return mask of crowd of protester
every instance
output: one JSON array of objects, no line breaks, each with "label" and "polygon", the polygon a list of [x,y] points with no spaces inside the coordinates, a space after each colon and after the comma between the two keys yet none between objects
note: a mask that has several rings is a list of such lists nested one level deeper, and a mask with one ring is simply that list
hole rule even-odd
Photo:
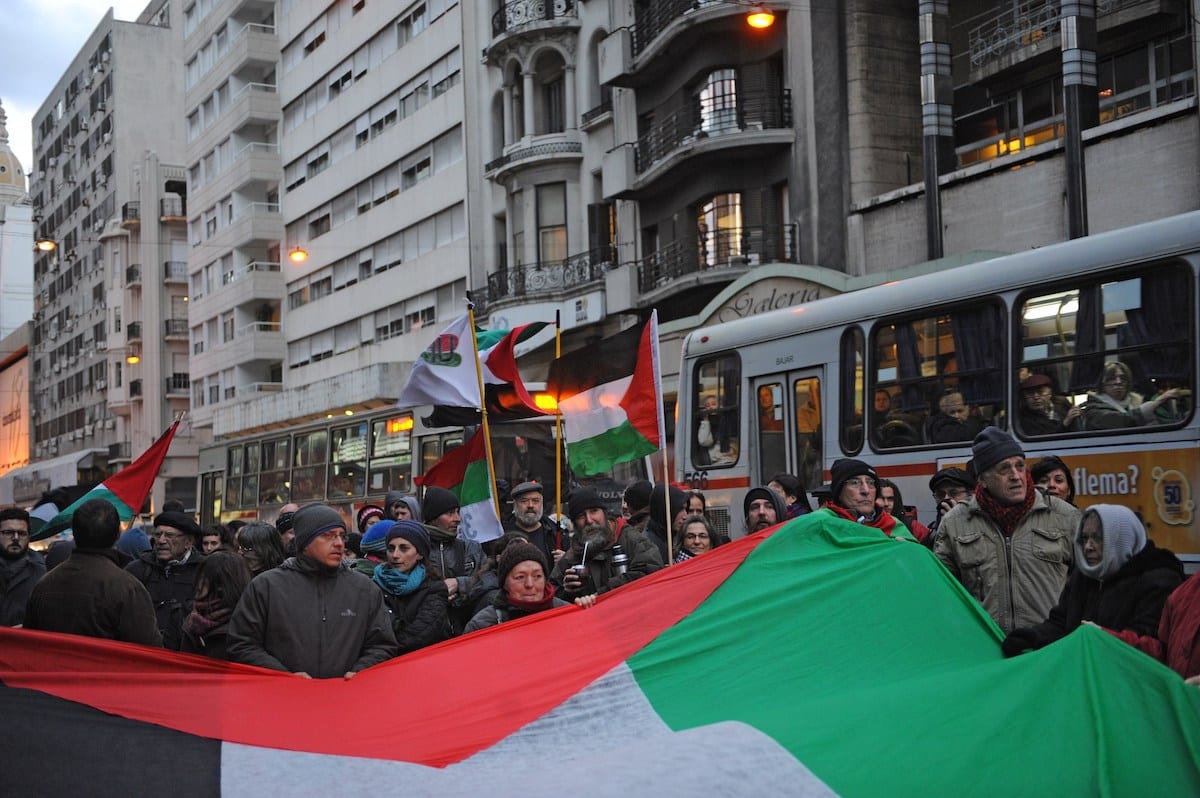
[{"label": "crowd of protester", "polygon": [[[357,512],[352,530],[341,513],[325,504],[285,505],[275,520],[201,527],[180,506],[166,507],[146,531],[135,526],[123,533],[114,505],[100,499],[83,502],[72,518],[73,541],[57,541],[44,557],[29,547],[30,516],[20,508],[0,509],[0,624],[133,642],[280,670],[311,678],[350,678],[361,669],[451,638],[563,606],[592,607],[599,596],[670,565],[695,559],[730,541],[710,516],[704,492],[636,480],[623,491],[620,516],[610,512],[598,492],[582,485],[571,491],[562,523],[546,512],[544,485],[530,480],[513,487],[503,535],[482,545],[461,535],[460,500],[449,490],[428,487],[422,500],[396,491]],[[1098,626],[1173,668],[1191,683],[1200,683],[1200,573],[1187,580],[1180,559],[1148,538],[1142,520],[1127,507],[1103,504],[1077,509],[1070,467],[1053,455],[1029,465],[1016,438],[989,426],[975,435],[967,468],[943,467],[927,483],[937,511],[927,526],[919,522],[896,486],[863,460],[843,457],[833,463],[815,511],[798,477],[784,473],[746,492],[742,508],[745,530],[752,535],[813,511],[858,525],[864,534],[904,545],[925,545],[988,613],[1005,636],[1000,649],[1009,657],[1049,645],[1085,623]]]}]

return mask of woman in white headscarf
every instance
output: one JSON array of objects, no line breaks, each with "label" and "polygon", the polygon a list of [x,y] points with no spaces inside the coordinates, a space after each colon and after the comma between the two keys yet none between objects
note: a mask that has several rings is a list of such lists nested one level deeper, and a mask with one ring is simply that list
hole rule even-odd
[{"label": "woman in white headscarf", "polygon": [[1156,632],[1166,599],[1184,579],[1183,565],[1171,551],[1156,546],[1146,536],[1144,527],[1134,512],[1125,506],[1099,504],[1089,508],[1082,514],[1075,541],[1075,570],[1069,578],[1057,604],[1043,623],[1016,629],[1003,641],[1002,648],[1007,657],[1048,645],[1067,635],[1085,621],[1117,632],[1128,630],[1140,635],[1152,635]]}]

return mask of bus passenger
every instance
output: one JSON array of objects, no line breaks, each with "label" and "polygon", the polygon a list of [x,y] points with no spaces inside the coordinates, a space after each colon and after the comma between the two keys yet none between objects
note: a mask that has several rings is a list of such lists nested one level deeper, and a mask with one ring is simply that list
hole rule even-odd
[{"label": "bus passenger", "polygon": [[1039,623],[1047,618],[1075,561],[1073,543],[1080,511],[1060,499],[1037,492],[1027,470],[1023,449],[1009,433],[991,426],[977,436],[972,446],[974,466],[979,479],[972,498],[951,510],[940,523],[934,548],[935,554],[978,601],[1006,634],[1019,627]]},{"label": "bus passenger", "polygon": [[938,404],[939,412],[931,416],[927,422],[927,437],[930,443],[947,443],[963,441],[970,441],[988,425],[978,414],[973,414],[965,402],[961,393],[957,391],[951,391],[941,397]]},{"label": "bus passenger", "polygon": [[876,505],[878,490],[878,477],[874,469],[862,460],[843,458],[835,461],[831,467],[830,500],[818,511],[859,524],[872,527],[897,540],[915,540],[906,526],[885,510]]},{"label": "bus passenger", "polygon": [[1080,408],[1070,407],[1064,412],[1056,406],[1051,378],[1041,374],[1032,374],[1020,382],[1021,401],[1018,411],[1018,426],[1024,435],[1046,435],[1060,433],[1069,428],[1081,412]]},{"label": "bus passenger", "polygon": [[1057,497],[1073,505],[1075,494],[1075,485],[1069,468],[1062,459],[1054,455],[1050,455],[1041,459],[1031,469],[1032,477],[1036,486],[1045,490],[1047,494]]},{"label": "bus passenger", "polygon": [[1105,364],[1097,391],[1088,394],[1087,400],[1082,407],[1080,428],[1084,430],[1103,430],[1155,424],[1160,423],[1154,414],[1162,404],[1182,396],[1181,389],[1171,388],[1160,393],[1153,399],[1144,401],[1142,396],[1132,390],[1133,376],[1129,366],[1119,361],[1111,361]]}]

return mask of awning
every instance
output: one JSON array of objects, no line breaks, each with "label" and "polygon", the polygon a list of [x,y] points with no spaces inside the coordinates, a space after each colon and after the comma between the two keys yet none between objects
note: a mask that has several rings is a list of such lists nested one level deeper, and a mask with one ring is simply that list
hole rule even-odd
[{"label": "awning", "polygon": [[43,492],[55,488],[77,485],[79,470],[93,467],[95,454],[107,455],[108,449],[85,449],[34,463],[8,472],[0,476],[0,505],[30,505],[38,499]]}]

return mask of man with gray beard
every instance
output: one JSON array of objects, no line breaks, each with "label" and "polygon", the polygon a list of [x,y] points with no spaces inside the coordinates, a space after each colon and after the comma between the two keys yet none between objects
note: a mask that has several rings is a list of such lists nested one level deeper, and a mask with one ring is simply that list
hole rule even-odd
[{"label": "man with gray beard", "polygon": [[[551,578],[552,583],[561,586],[561,596],[567,600],[585,599],[604,593],[662,568],[663,560],[656,546],[642,534],[626,526],[618,533],[597,493],[589,488],[577,488],[570,495],[569,510],[575,529],[568,552],[556,563]],[[627,559],[622,563],[621,554]]]},{"label": "man with gray beard", "polygon": [[525,538],[545,555],[548,563],[556,563],[565,553],[564,547],[569,541],[557,524],[546,518],[544,511],[544,486],[536,482],[529,481],[518,484],[510,493],[513,504],[513,510],[504,525],[505,532],[518,534]]}]

